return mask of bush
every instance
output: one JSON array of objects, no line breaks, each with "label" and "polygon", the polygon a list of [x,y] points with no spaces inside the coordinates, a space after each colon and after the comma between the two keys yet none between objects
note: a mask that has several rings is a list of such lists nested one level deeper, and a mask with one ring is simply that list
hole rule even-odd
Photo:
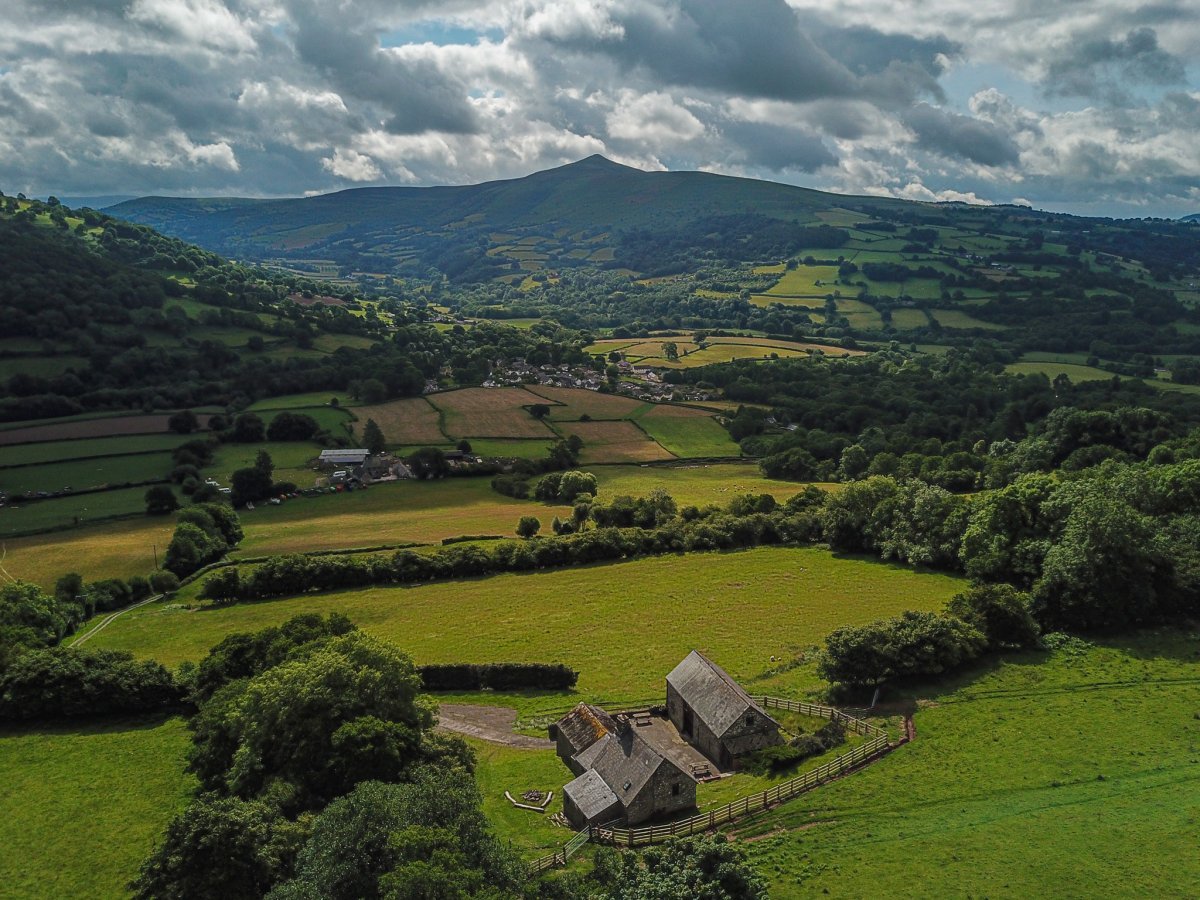
[{"label": "bush", "polygon": [[848,626],[837,629],[828,636],[818,671],[828,680],[853,685],[875,686],[886,680],[942,674],[976,658],[986,645],[987,639],[974,627],[959,619],[932,613],[908,611],[898,617],[879,620],[863,626]]},{"label": "bush", "polygon": [[503,495],[519,499],[528,499],[531,492],[527,478],[521,476],[504,474],[494,477],[491,482],[492,489]]},{"label": "bush", "polygon": [[955,596],[946,607],[948,613],[970,624],[985,635],[991,648],[1014,647],[1018,648],[1037,646],[1041,630],[1031,611],[1031,599],[1028,594],[1006,584],[994,585],[973,585],[966,591]]},{"label": "bush", "polygon": [[157,662],[135,661],[131,653],[101,650],[61,648],[30,650],[19,655],[0,676],[0,720],[26,720],[150,712],[178,703],[181,699],[181,692],[168,671]]},{"label": "bush", "polygon": [[178,589],[180,584],[180,580],[174,573],[167,571],[154,572],[150,577],[149,582],[152,589],[155,593],[170,593]]},{"label": "bush", "polygon": [[320,429],[318,423],[311,417],[305,414],[284,411],[276,414],[266,430],[266,438],[271,441],[301,441],[311,439]]}]

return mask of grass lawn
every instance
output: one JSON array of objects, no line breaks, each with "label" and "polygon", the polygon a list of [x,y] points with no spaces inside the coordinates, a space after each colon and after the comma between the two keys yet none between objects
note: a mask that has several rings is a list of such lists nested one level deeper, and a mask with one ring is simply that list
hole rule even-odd
[{"label": "grass lawn", "polygon": [[737,829],[759,871],[769,881],[771,897],[951,896],[956,897],[1103,896],[1194,897],[1200,880],[1200,856],[1194,850],[1200,811],[1200,680],[1196,676],[1200,650],[1196,635],[1163,631],[1107,640],[1087,649],[1016,655],[979,670],[946,687],[917,694],[925,701],[915,717],[918,740],[865,770],[795,800]]},{"label": "grass lawn", "polygon": [[[690,554],[527,574],[512,574],[411,587],[363,589],[193,612],[156,603],[122,616],[89,643],[124,650],[172,664],[198,658],[229,632],[259,629],[302,612],[340,611],[364,629],[396,642],[420,663],[515,660],[563,661],[580,671],[578,698],[643,698],[658,695],[666,673],[693,648],[700,648],[738,678],[752,678],[773,667],[771,655],[793,658],[841,624],[859,623],[910,608],[938,609],[965,584],[960,579],[857,558],[841,558],[813,548],[761,548],[742,552]],[[559,707],[578,697],[559,693],[553,700]]]},{"label": "grass lawn", "polygon": [[133,877],[171,818],[188,800],[195,781],[183,771],[183,755],[190,740],[182,719],[118,720],[97,724],[7,727],[0,730],[0,865],[0,894],[24,898],[112,898],[129,896],[124,885]]}]

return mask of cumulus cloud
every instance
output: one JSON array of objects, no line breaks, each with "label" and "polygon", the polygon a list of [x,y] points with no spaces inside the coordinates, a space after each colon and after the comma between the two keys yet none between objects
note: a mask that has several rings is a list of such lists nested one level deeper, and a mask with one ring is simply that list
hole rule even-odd
[{"label": "cumulus cloud", "polygon": [[0,6],[0,188],[37,194],[140,193],[295,195],[364,184],[462,183],[522,175],[598,152],[643,168],[690,168],[794,182],[818,188],[927,200],[1010,201],[1131,211],[1193,212],[1200,197],[1200,94],[1188,66],[1200,41],[1200,22],[1189,0],[1161,0],[1139,7],[1120,0],[1017,0],[1003,4],[945,0],[397,0],[9,0]]}]

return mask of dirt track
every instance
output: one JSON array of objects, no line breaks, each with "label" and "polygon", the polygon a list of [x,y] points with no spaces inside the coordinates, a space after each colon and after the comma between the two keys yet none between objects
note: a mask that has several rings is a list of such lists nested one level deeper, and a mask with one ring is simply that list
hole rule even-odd
[{"label": "dirt track", "polygon": [[516,720],[516,711],[510,708],[464,704],[440,704],[438,727],[447,731],[517,748],[542,750],[553,749],[554,745],[550,740],[515,734],[513,730]]}]

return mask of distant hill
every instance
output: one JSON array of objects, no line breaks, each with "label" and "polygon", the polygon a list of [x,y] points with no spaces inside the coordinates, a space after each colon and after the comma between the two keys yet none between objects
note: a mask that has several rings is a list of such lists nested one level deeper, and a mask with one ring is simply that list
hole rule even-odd
[{"label": "distant hill", "polygon": [[466,186],[362,188],[298,199],[188,198],[147,197],[118,204],[106,211],[241,261],[275,262],[288,269],[317,274],[399,275],[424,280],[437,271],[453,282],[527,284],[529,278],[552,278],[568,269],[590,268],[661,278],[713,266],[844,256],[864,263],[868,249],[874,262],[901,262],[900,255],[938,249],[967,258],[1004,249],[996,235],[1058,244],[1062,254],[1071,246],[1138,258],[1161,273],[1179,263],[1196,264],[1192,238],[1132,225],[1117,225],[1012,206],[974,206],[833,194],[778,183],[699,172],[646,172],[597,156],[521,178]]},{"label": "distant hill", "polygon": [[[586,240],[611,229],[670,228],[681,222],[714,216],[753,215],[819,225],[817,213],[845,202],[847,198],[789,185],[697,172],[647,172],[621,165],[597,155],[571,164],[516,179],[464,186],[360,188],[309,198],[284,200],[143,198],[116,205],[106,211],[236,258],[329,257],[357,268],[392,269],[418,256],[428,264],[431,246],[478,246],[532,234],[553,238],[561,246]],[[856,198],[877,207],[904,206],[904,202]]]},{"label": "distant hill", "polygon": [[1196,213],[1182,217],[1181,221],[1190,222],[1200,222],[1200,213]]}]

